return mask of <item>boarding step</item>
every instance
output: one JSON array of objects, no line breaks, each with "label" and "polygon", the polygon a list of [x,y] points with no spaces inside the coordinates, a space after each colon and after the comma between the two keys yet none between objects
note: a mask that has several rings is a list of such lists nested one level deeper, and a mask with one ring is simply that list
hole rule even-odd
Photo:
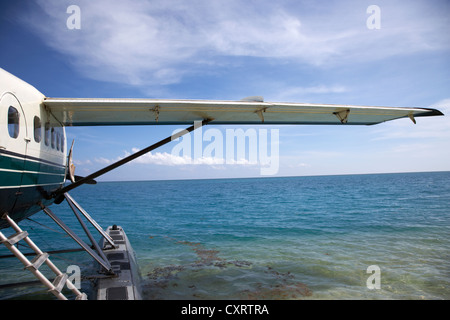
[{"label": "boarding step", "polygon": [[68,279],[68,275],[65,273],[59,275],[54,279],[53,284],[54,288],[49,290],[50,292],[55,293],[61,293],[62,289],[63,289],[67,279]]},{"label": "boarding step", "polygon": [[2,243],[8,242],[10,245],[14,245],[15,244],[21,240],[27,237],[28,236],[28,232],[26,231],[20,231],[22,232],[18,232],[12,235],[5,240],[2,241]]},{"label": "boarding step", "polygon": [[44,252],[44,253],[38,255],[33,259],[29,265],[25,266],[24,270],[25,269],[31,270],[30,269],[30,268],[34,268],[36,270],[48,259],[49,255],[49,254]]},{"label": "boarding step", "polygon": [[87,295],[84,293],[82,293],[76,297],[75,300],[87,300]]}]

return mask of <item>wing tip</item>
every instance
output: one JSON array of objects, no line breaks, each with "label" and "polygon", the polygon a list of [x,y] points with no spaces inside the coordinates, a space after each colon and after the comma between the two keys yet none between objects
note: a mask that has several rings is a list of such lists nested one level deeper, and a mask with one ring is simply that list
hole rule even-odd
[{"label": "wing tip", "polygon": [[421,108],[427,111],[419,114],[416,114],[415,117],[426,116],[444,116],[444,113],[437,109],[431,108]]}]

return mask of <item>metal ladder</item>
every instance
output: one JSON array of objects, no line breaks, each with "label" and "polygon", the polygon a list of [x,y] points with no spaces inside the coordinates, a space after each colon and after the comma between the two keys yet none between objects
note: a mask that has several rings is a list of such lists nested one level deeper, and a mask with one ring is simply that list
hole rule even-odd
[{"label": "metal ladder", "polygon": [[[50,261],[48,253],[45,253],[40,250],[28,236],[28,232],[21,230],[14,220],[10,218],[6,212],[1,219],[5,219],[16,232],[16,233],[8,237],[4,236],[2,232],[0,232],[0,242],[4,244],[23,264],[25,268],[35,275],[49,290],[54,295],[60,300],[68,300],[61,292],[65,284],[76,296],[76,300],[87,300],[87,295],[79,291],[68,278],[67,274],[62,272]],[[31,261],[27,259],[23,253],[14,245],[23,239],[36,254],[35,258]],[[52,283],[47,277],[38,270],[43,263],[46,263],[51,270],[55,273],[56,277]]]}]

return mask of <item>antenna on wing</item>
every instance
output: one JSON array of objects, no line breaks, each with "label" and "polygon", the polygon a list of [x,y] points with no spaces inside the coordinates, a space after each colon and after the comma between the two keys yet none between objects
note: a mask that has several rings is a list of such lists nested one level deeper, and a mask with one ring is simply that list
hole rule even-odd
[{"label": "antenna on wing", "polygon": [[246,97],[242,99],[241,100],[241,101],[246,102],[264,102],[264,98],[261,96],[248,96],[250,97]]}]

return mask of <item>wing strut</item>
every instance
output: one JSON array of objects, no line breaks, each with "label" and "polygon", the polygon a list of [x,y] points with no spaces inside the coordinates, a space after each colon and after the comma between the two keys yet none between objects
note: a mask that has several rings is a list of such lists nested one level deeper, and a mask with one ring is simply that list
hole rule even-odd
[{"label": "wing strut", "polygon": [[[87,252],[102,266],[107,273],[113,273],[111,265],[108,260],[106,260],[89,247],[83,240],[79,237],[57,216],[47,207],[41,205],[44,212],[58,224],[70,237],[74,240]],[[104,254],[100,251],[102,255]]]},{"label": "wing strut", "polygon": [[209,123],[212,119],[207,119],[205,120],[196,122],[193,126],[181,131],[178,133],[170,136],[152,145],[133,154],[114,163],[75,182],[63,188],[52,194],[52,198],[58,198],[66,193],[71,190],[83,184],[88,183],[96,178],[133,160],[147,153],[172,141],[188,133]]}]

